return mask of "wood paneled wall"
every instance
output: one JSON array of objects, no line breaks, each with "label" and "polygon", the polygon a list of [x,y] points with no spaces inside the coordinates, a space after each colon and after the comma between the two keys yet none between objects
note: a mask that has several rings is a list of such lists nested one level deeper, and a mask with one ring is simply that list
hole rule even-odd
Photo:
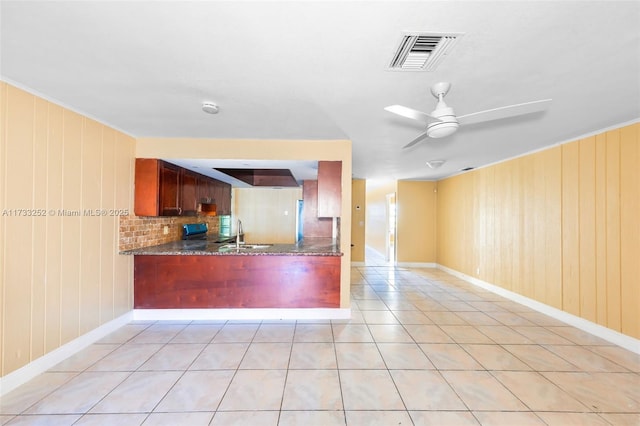
[{"label": "wood paneled wall", "polygon": [[438,182],[437,263],[499,286],[636,338],[640,338],[640,163],[640,124],[634,124],[502,163],[460,175]]},{"label": "wood paneled wall", "polygon": [[[0,81],[0,228],[3,244],[0,249],[0,331],[1,376],[5,375],[93,329],[131,310],[132,306],[132,258],[118,255],[118,210],[132,210],[134,139],[99,123]],[[106,216],[89,216],[84,209],[105,209]]]},{"label": "wood paneled wall", "polygon": [[352,179],[352,207],[351,212],[352,220],[351,243],[351,258],[352,262],[365,262],[365,233],[366,207],[366,180],[362,179]]}]

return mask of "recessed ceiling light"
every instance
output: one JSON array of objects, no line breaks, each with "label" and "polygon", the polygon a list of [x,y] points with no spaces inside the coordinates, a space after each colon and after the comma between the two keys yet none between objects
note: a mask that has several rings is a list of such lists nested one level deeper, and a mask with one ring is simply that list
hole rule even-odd
[{"label": "recessed ceiling light", "polygon": [[202,105],[202,110],[207,113],[212,114],[217,114],[219,111],[219,107],[215,103],[209,102],[204,102]]},{"label": "recessed ceiling light", "polygon": [[445,160],[431,160],[426,162],[427,166],[433,169],[435,169],[440,167],[447,161]]}]

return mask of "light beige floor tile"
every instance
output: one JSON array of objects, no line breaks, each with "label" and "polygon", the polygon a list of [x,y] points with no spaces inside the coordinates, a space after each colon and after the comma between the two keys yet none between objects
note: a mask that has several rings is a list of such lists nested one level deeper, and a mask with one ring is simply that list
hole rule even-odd
[{"label": "light beige floor tile", "polygon": [[533,323],[520,315],[512,312],[488,312],[487,314],[501,323],[501,324],[509,326],[534,326],[534,323]]},{"label": "light beige floor tile", "polygon": [[474,326],[485,325],[498,325],[502,324],[495,319],[482,312],[476,311],[472,311],[468,312],[458,312],[455,314],[465,321],[470,325]]},{"label": "light beige floor tile", "polygon": [[414,343],[414,339],[410,336],[402,325],[388,324],[378,324],[374,325],[370,324],[369,329],[375,341],[381,343],[387,342],[404,343]]},{"label": "light beige floor tile", "polygon": [[14,419],[15,416],[13,415],[0,415],[0,425],[4,425],[6,424],[13,419]]},{"label": "light beige floor tile", "polygon": [[181,331],[186,327],[186,324],[175,324],[157,323],[150,326],[135,336],[130,342],[136,344],[164,343],[168,343],[170,341]]},{"label": "light beige floor tile", "polygon": [[537,371],[579,371],[577,367],[539,345],[503,345],[504,348],[513,354],[518,358],[527,364],[533,369]]},{"label": "light beige floor tile", "polygon": [[361,300],[355,301],[356,305],[360,311],[369,311],[373,310],[378,311],[384,311],[388,310],[387,305],[381,300],[364,299],[366,300]]},{"label": "light beige floor tile", "polygon": [[279,411],[239,411],[223,412],[219,411],[214,414],[214,417],[210,425],[212,426],[278,426]]},{"label": "light beige floor tile", "polygon": [[443,376],[468,407],[472,410],[495,411],[525,411],[529,409],[521,402],[507,389],[496,379],[487,372],[481,371],[443,371]]},{"label": "light beige floor tile", "polygon": [[143,371],[155,370],[160,371],[165,370],[184,370],[188,368],[205,347],[205,344],[193,344],[171,343],[164,346],[143,364],[139,369]]},{"label": "light beige floor tile", "polygon": [[468,303],[472,306],[478,310],[486,313],[489,315],[494,312],[509,312],[498,303],[491,301],[469,301]]},{"label": "light beige floor tile", "polygon": [[228,323],[216,334],[212,341],[214,343],[227,343],[250,342],[252,341],[259,327],[259,324],[251,323]]},{"label": "light beige floor tile", "polygon": [[170,343],[210,343],[215,336],[223,326],[222,324],[190,324],[182,330],[172,339]]},{"label": "light beige floor tile", "polygon": [[612,344],[605,340],[595,336],[587,332],[574,327],[568,326],[559,326],[557,327],[548,327],[549,330],[567,339],[575,344],[582,345],[603,345],[608,346]]},{"label": "light beige floor tile", "polygon": [[400,324],[432,324],[432,322],[423,312],[416,310],[392,310],[393,315],[396,317]]},{"label": "light beige floor tile", "polygon": [[505,326],[479,326],[478,330],[489,337],[490,339],[499,344],[531,344],[534,342],[515,331],[511,327]]},{"label": "light beige floor tile", "polygon": [[342,410],[342,396],[340,390],[340,382],[337,370],[293,370],[288,372],[282,404],[282,410]]},{"label": "light beige floor tile", "polygon": [[158,412],[206,411],[212,412],[216,410],[234,374],[233,370],[214,370],[210,371],[187,371],[169,391],[154,410]]},{"label": "light beige floor tile", "polygon": [[398,320],[393,314],[392,312],[387,310],[388,311],[362,311],[363,318],[367,324],[398,324]]},{"label": "light beige floor tile", "polygon": [[219,411],[260,410],[278,410],[281,404],[285,381],[286,374],[286,370],[238,370],[231,383],[219,407]]},{"label": "light beige floor tile", "polygon": [[437,371],[411,370],[392,370],[391,375],[408,410],[464,410],[468,408],[449,385]]},{"label": "light beige floor tile", "polygon": [[457,344],[419,344],[420,347],[437,369],[442,370],[482,370],[483,368],[479,363]]},{"label": "light beige floor tile", "polygon": [[292,344],[290,343],[252,343],[249,347],[239,367],[241,369],[285,369],[288,367]]},{"label": "light beige floor tile", "polygon": [[98,341],[97,344],[122,344],[127,342],[149,327],[152,324],[140,324],[130,323],[125,325],[114,331]]},{"label": "light beige floor tile", "polygon": [[121,384],[112,391],[96,405],[91,410],[92,413],[132,413],[149,412],[153,409],[180,377],[183,372],[171,371],[155,371],[153,372],[134,372]]},{"label": "light beige floor tile", "polygon": [[191,370],[203,370],[226,369],[236,369],[240,364],[249,346],[249,343],[215,343],[207,345],[189,368]]},{"label": "light beige floor tile", "polygon": [[636,426],[640,425],[640,413],[621,414],[617,413],[600,413],[600,416],[609,422],[610,424],[618,426]]},{"label": "light beige floor tile", "polygon": [[412,424],[410,416],[407,411],[384,411],[381,410],[377,411],[348,411],[345,413],[348,426],[377,426],[400,425],[410,425]]},{"label": "light beige floor tile", "polygon": [[536,326],[513,326],[512,329],[538,344],[569,345],[573,343],[570,341],[544,327]]},{"label": "light beige floor tile", "polygon": [[101,359],[90,367],[88,371],[135,371],[158,351],[164,345],[160,344],[133,344],[129,343],[121,346]]},{"label": "light beige floor tile", "polygon": [[83,371],[118,348],[120,344],[93,344],[53,367],[49,371],[55,372],[56,371],[61,372],[65,371],[72,372],[79,372]]},{"label": "light beige floor tile", "polygon": [[363,324],[333,324],[333,333],[335,342],[372,342],[374,341],[367,325]]},{"label": "light beige floor tile", "polygon": [[81,415],[57,414],[55,415],[36,415],[20,416],[16,417],[7,423],[8,426],[69,426],[74,424],[76,420],[80,418]]},{"label": "light beige floor tile", "polygon": [[479,344],[486,343],[493,343],[493,341],[485,335],[479,331],[476,327],[464,325],[441,325],[440,328],[457,343],[475,343]]},{"label": "light beige floor tile", "polygon": [[404,405],[387,370],[340,370],[340,379],[343,396],[344,410],[405,410]]},{"label": "light beige floor tile", "polygon": [[378,348],[388,369],[400,369],[404,370],[415,369],[425,369],[429,370],[435,368],[417,344],[413,343],[378,343]]},{"label": "light beige floor tile", "polygon": [[307,426],[345,426],[345,416],[343,411],[281,411],[278,426],[298,426],[302,425]]},{"label": "light beige floor tile", "polygon": [[[540,412],[536,414],[544,421],[544,423],[549,426],[606,426],[610,424],[598,414],[592,413],[570,413],[548,412]],[[621,426],[625,423],[613,422],[613,425]],[[636,423],[634,425],[636,426],[640,423]]]},{"label": "light beige floor tile", "polygon": [[535,372],[497,371],[492,373],[497,379],[533,411],[553,411],[562,412],[566,411],[579,412],[585,412],[589,409],[541,375]]},{"label": "light beige floor tile", "polygon": [[73,423],[74,426],[102,426],[107,425],[130,426],[135,426],[143,424],[148,415],[147,413],[142,413],[138,414],[134,413],[120,414],[121,413],[99,414],[94,414],[91,413],[83,415],[76,423]]},{"label": "light beige floor tile", "polygon": [[262,323],[258,329],[254,337],[253,342],[279,342],[283,343],[288,342],[292,342],[295,329],[295,324],[278,324]]},{"label": "light beige floor tile", "polygon": [[593,412],[627,413],[640,412],[640,389],[638,375],[634,373],[575,373],[549,372],[541,374],[579,401],[587,406]]},{"label": "light beige floor tile", "polygon": [[409,411],[415,426],[476,426],[480,424],[469,411]]},{"label": "light beige floor tile", "polygon": [[75,372],[47,372],[37,376],[33,379],[8,393],[0,397],[0,414],[7,415],[20,414],[47,395],[51,393],[77,375]]},{"label": "light beige floor tile", "polygon": [[562,326],[566,326],[566,323],[545,314],[539,312],[535,312],[520,313],[519,315],[533,323],[539,326],[549,327]]},{"label": "light beige floor tile", "polygon": [[30,414],[56,414],[85,413],[128,377],[130,373],[126,372],[85,372],[76,376],[45,397],[26,411]]},{"label": "light beige floor tile", "polygon": [[329,324],[297,324],[294,335],[294,342],[333,342],[332,326]]},{"label": "light beige floor tile", "polygon": [[338,368],[343,369],[384,369],[386,367],[377,347],[374,343],[335,343]]},{"label": "light beige floor tile", "polygon": [[634,372],[640,372],[640,355],[623,348],[616,346],[590,346],[585,348],[593,352]]},{"label": "light beige floor tile", "polygon": [[208,426],[214,414],[213,412],[182,412],[180,413],[151,413],[147,418],[143,425],[144,426]]},{"label": "light beige floor tile", "polygon": [[493,412],[489,411],[477,411],[473,413],[483,426],[542,426],[546,424],[534,413],[528,412],[511,412],[497,411]]},{"label": "light beige floor tile", "polygon": [[583,347],[574,345],[544,345],[545,348],[566,360],[574,364],[583,371],[594,372],[629,372],[626,368],[599,355]]},{"label": "light beige floor tile", "polygon": [[462,318],[455,313],[451,312],[443,311],[437,312],[425,311],[426,314],[434,324],[439,325],[468,325]]},{"label": "light beige floor tile", "polygon": [[337,364],[335,348],[333,343],[293,343],[289,366],[290,369],[333,369],[337,368]]},{"label": "light beige floor tile", "polygon": [[454,343],[453,339],[447,334],[437,325],[404,325],[405,328],[415,342],[420,343]]},{"label": "light beige floor tile", "polygon": [[505,349],[498,345],[487,345],[463,344],[460,346],[464,349],[484,367],[488,370],[531,370],[531,368]]}]

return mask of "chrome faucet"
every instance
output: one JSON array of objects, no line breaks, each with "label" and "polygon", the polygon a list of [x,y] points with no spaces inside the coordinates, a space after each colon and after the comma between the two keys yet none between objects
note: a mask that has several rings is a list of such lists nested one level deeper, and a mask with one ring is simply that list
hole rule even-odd
[{"label": "chrome faucet", "polygon": [[242,226],[242,222],[238,219],[237,224],[237,230],[236,241],[236,248],[239,248],[241,241],[244,242],[244,237],[241,238],[241,234],[243,234]]}]

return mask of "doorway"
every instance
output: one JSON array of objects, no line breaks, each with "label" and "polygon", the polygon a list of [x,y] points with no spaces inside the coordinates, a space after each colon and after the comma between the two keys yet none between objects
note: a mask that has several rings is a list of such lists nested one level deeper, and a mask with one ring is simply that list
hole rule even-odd
[{"label": "doorway", "polygon": [[386,228],[385,261],[391,264],[395,264],[396,254],[396,193],[390,193],[386,195]]}]

